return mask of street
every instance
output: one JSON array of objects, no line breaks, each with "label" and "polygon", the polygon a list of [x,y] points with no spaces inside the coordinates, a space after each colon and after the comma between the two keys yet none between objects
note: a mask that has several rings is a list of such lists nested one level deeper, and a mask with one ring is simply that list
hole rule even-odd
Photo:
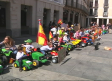
[{"label": "street", "polygon": [[[111,78],[112,72],[112,51],[108,51],[104,50],[104,47],[107,46],[112,47],[111,45],[112,41],[112,34],[107,34],[102,36],[102,40],[100,41],[101,45],[100,44],[99,49],[98,51],[94,50],[94,46],[89,46],[82,48],[78,48],[70,52],[68,56],[60,63],[59,64],[55,64],[51,63],[47,65],[41,65],[39,68],[28,71],[25,71],[19,72],[19,69],[13,67],[13,64],[9,66],[9,68],[3,72],[5,73],[1,75],[0,76],[0,80],[12,80],[16,81],[29,80],[112,80],[112,76]],[[30,38],[34,40],[35,42],[36,38],[35,36],[30,36],[32,37],[16,38],[15,41],[17,40],[17,43],[15,44],[19,44],[22,43],[24,39]],[[37,47],[37,45],[34,41],[33,45],[36,47]]]}]

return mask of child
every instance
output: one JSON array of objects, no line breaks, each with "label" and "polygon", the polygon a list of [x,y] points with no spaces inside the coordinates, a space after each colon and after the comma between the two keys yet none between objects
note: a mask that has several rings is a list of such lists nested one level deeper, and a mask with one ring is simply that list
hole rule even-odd
[{"label": "child", "polygon": [[25,48],[26,46],[26,51],[27,53],[31,53],[31,50],[35,48],[34,47],[32,44],[32,40],[30,39],[28,39],[23,42],[26,42],[26,45],[22,44]]},{"label": "child", "polygon": [[59,38],[59,42],[62,46],[64,44],[63,37],[63,35],[59,35],[62,37]]},{"label": "child", "polygon": [[74,33],[73,38],[77,39],[76,38],[76,33]]},{"label": "child", "polygon": [[53,49],[53,47],[52,43],[49,42],[48,45],[44,46],[43,45],[40,49],[40,50],[45,56],[45,51],[48,51]]},{"label": "child", "polygon": [[67,43],[69,41],[67,36],[68,34],[66,32],[63,38],[63,41]]},{"label": "child", "polygon": [[57,26],[54,26],[51,30],[53,33],[53,38],[57,33]]},{"label": "child", "polygon": [[22,72],[22,60],[26,58],[27,56],[23,54],[25,53],[21,50],[23,50],[23,47],[19,46],[18,48],[18,52],[17,53],[16,58],[19,62],[19,66],[20,65],[19,71]]},{"label": "child", "polygon": [[55,36],[52,41],[53,45],[53,47],[57,47],[61,45],[60,44],[57,40],[57,37]]}]

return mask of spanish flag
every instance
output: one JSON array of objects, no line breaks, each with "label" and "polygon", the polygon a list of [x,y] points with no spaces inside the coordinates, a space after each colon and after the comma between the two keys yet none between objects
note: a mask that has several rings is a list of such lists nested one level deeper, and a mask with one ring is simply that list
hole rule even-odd
[{"label": "spanish flag", "polygon": [[59,18],[58,24],[63,24],[62,20],[60,19]]},{"label": "spanish flag", "polygon": [[52,32],[50,30],[49,35],[49,39],[53,38]]},{"label": "spanish flag", "polygon": [[39,20],[39,30],[37,34],[37,38],[36,41],[39,45],[43,45],[43,46],[47,45],[47,41],[48,43],[47,38],[45,34],[42,26]]}]

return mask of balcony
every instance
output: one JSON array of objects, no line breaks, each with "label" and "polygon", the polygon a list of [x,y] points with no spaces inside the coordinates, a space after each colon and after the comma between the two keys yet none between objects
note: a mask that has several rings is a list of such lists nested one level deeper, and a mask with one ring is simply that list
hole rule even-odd
[{"label": "balcony", "polygon": [[109,4],[104,4],[104,8],[108,8],[109,6]]},{"label": "balcony", "polygon": [[103,12],[103,17],[108,17],[108,12]]}]

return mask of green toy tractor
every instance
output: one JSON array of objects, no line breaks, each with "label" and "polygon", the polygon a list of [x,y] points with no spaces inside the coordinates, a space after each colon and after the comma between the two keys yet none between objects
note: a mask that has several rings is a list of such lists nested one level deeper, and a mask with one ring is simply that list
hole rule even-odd
[{"label": "green toy tractor", "polygon": [[63,47],[64,47],[69,51],[73,50],[74,46],[71,44],[67,44],[67,43],[64,45],[60,45]]},{"label": "green toy tractor", "polygon": [[31,54],[33,61],[33,65],[34,67],[38,67],[39,65],[39,63],[46,63],[48,61],[45,57],[45,55],[39,52],[34,52]]},{"label": "green toy tractor", "polygon": [[[30,61],[26,59],[23,59],[22,62],[22,69],[25,71],[29,70],[33,68],[33,63]],[[19,63],[17,59],[14,63],[14,67],[17,68],[19,67]]]},{"label": "green toy tractor", "polygon": [[4,55],[8,57],[11,55],[12,51],[4,49],[1,49]]},{"label": "green toy tractor", "polygon": [[4,70],[2,64],[3,62],[0,58],[0,74],[2,74]]},{"label": "green toy tractor", "polygon": [[33,59],[29,59],[33,62],[33,65],[34,67],[38,67],[40,63],[45,63],[49,61],[44,57],[46,56],[41,53],[36,51],[33,51],[29,54],[26,53],[26,47],[23,47],[23,52],[28,56],[32,58]]},{"label": "green toy tractor", "polygon": [[7,51],[4,47],[4,49],[0,49],[0,52],[1,56],[6,60],[4,61],[8,63],[11,57],[12,51],[8,50]]}]

